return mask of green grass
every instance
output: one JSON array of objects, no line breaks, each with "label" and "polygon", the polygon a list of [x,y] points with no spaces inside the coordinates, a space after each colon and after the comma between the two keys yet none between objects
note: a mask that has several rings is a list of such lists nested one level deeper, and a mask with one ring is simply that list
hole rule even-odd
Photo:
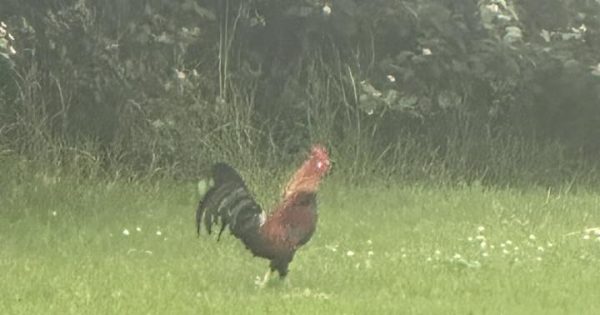
[{"label": "green grass", "polygon": [[155,183],[89,182],[43,175],[21,180],[10,173],[0,185],[0,314],[287,314],[596,314],[600,308],[599,289],[600,238],[582,232],[583,228],[600,226],[600,195],[582,190],[567,192],[540,190],[489,189],[479,186],[454,188],[413,185],[386,186],[365,184],[355,189],[333,177],[328,179],[320,194],[320,220],[317,232],[309,244],[300,250],[292,263],[288,286],[279,284],[277,279],[261,290],[255,284],[255,278],[264,274],[268,262],[251,256],[230,234],[217,243],[213,237],[196,237],[193,219],[196,202],[195,183],[184,185],[164,181]]}]

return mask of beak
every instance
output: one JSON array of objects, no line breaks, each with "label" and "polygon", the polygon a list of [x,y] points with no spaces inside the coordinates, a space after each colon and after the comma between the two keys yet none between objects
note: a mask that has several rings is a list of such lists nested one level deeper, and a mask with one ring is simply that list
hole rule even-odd
[{"label": "beak", "polygon": [[332,169],[335,162],[333,160],[329,160],[326,162],[327,168],[327,175],[331,174]]}]

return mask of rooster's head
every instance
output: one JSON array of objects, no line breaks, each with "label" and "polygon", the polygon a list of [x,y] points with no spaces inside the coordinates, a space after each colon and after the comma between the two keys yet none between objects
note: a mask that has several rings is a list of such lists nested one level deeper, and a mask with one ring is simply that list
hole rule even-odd
[{"label": "rooster's head", "polygon": [[311,171],[315,174],[321,177],[327,173],[331,166],[329,156],[326,148],[321,145],[317,144],[312,146],[311,151],[309,162]]}]

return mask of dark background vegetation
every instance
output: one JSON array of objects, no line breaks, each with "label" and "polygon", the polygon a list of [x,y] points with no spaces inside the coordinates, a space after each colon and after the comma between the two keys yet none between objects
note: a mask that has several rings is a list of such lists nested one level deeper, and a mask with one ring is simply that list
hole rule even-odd
[{"label": "dark background vegetation", "polygon": [[597,1],[577,0],[482,1],[418,0],[292,0],[50,0],[0,0],[0,19],[8,25],[0,44],[0,150],[5,158],[29,161],[79,172],[81,176],[102,174],[136,176],[156,175],[195,180],[215,159],[226,159],[241,167],[277,168],[292,166],[314,141],[330,146],[337,170],[353,180],[372,178],[509,184],[518,181],[545,184],[595,180],[600,149],[600,26],[600,6]]}]

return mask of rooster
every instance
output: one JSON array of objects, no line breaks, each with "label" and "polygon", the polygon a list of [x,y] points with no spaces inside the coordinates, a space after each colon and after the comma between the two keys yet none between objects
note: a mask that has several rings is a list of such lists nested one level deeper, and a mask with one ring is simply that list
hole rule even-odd
[{"label": "rooster", "polygon": [[297,249],[308,242],[315,231],[317,220],[317,205],[316,196],[319,183],[330,167],[330,162],[327,151],[322,145],[314,145],[308,158],[296,172],[285,187],[282,199],[269,214],[265,213],[254,199],[240,175],[231,167],[224,163],[216,163],[212,169],[212,178],[209,183],[210,188],[206,192],[200,201],[196,213],[197,232],[199,236],[202,222],[208,233],[212,233],[212,226],[220,223],[220,229],[217,241],[227,226],[235,237],[241,240],[253,255],[270,260],[270,266],[261,284],[266,284],[273,272],[277,271],[282,281],[288,273],[288,265],[292,260]]}]

